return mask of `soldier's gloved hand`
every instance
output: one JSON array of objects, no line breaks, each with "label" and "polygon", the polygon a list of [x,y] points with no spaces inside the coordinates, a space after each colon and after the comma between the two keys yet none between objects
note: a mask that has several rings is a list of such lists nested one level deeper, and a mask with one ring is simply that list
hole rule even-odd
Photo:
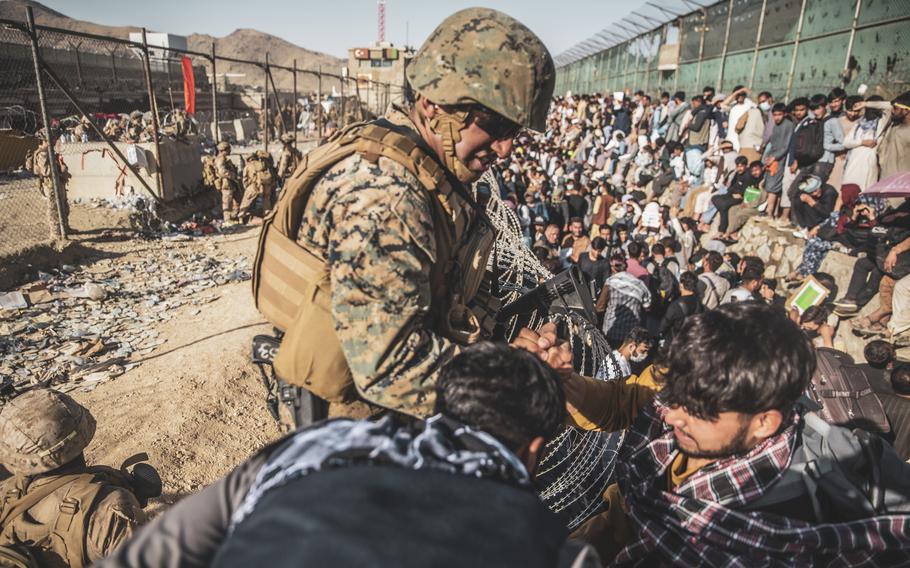
[{"label": "soldier's gloved hand", "polygon": [[537,355],[563,377],[571,375],[574,371],[572,364],[572,353],[568,343],[558,339],[556,323],[547,323],[537,331],[527,328],[523,328],[512,342],[512,346],[526,350]]}]

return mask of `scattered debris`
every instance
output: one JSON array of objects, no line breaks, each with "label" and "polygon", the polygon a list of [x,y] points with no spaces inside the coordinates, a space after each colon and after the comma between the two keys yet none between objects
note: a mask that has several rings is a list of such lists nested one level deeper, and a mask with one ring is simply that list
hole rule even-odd
[{"label": "scattered debris", "polygon": [[151,241],[141,258],[105,258],[83,266],[64,266],[52,273],[38,272],[34,281],[18,290],[0,293],[0,382],[18,389],[33,384],[53,385],[64,391],[79,389],[89,390],[141,364],[142,360],[166,343],[155,328],[155,324],[170,320],[175,310],[183,306],[199,307],[218,298],[213,289],[220,285],[250,279],[250,266],[245,256],[228,257],[220,253],[213,242],[204,247],[182,245],[179,241],[194,240],[221,233],[220,223],[193,221]]}]

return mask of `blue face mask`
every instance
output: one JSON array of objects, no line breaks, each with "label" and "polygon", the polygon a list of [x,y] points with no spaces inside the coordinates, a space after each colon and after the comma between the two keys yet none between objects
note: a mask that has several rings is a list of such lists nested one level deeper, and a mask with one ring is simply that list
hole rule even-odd
[{"label": "blue face mask", "polygon": [[771,108],[771,104],[765,101],[766,102],[762,102],[758,105],[761,110],[765,112],[769,111]]}]

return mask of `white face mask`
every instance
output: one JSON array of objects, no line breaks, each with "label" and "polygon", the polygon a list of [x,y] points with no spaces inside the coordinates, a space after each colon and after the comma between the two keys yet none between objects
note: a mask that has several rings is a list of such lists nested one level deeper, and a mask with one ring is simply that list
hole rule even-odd
[{"label": "white face mask", "polygon": [[648,357],[648,352],[640,353],[633,351],[630,356],[630,360],[633,362],[638,363],[642,362]]},{"label": "white face mask", "polygon": [[766,101],[762,102],[758,105],[761,110],[766,112],[771,109],[771,104]]}]

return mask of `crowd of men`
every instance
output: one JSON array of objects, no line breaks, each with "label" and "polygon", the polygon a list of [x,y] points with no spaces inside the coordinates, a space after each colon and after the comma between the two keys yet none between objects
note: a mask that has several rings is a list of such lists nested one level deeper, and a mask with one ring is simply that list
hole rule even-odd
[{"label": "crowd of men", "polygon": [[[0,558],[15,566],[301,566],[906,566],[910,560],[910,369],[894,355],[905,329],[899,329],[906,204],[860,203],[845,179],[862,189],[895,171],[907,171],[908,93],[890,101],[851,101],[840,91],[791,101],[784,109],[762,92],[756,105],[741,87],[725,98],[708,89],[696,97],[589,95],[552,99],[556,68],[541,40],[518,21],[496,10],[472,7],[447,17],[421,48],[406,72],[416,100],[390,109],[384,120],[346,130],[302,161],[263,227],[254,280],[256,306],[285,333],[273,365],[284,379],[326,402],[330,414],[260,450],[219,481],[182,501],[140,530],[142,495],[154,495],[155,475],[89,467],[83,453],[95,430],[89,411],[53,389],[33,389],[0,408],[0,461],[12,474],[0,495]],[[496,161],[504,200],[512,205],[532,252],[555,273],[577,264],[596,297],[597,324],[613,349],[587,378],[576,371],[576,354],[555,322],[518,330],[507,344],[485,317],[493,306],[486,268],[495,240],[488,220],[467,190]],[[873,288],[892,287],[893,316],[866,346],[863,365],[834,349],[825,307],[787,311],[759,257],[734,255],[725,248],[749,218],[763,214],[799,233],[859,249],[835,238],[850,229],[870,228],[865,246],[886,247],[884,260],[858,259],[853,282],[837,307],[848,315]],[[534,480],[547,442],[564,428],[623,433],[613,478],[596,512],[573,532],[543,504]],[[266,155],[240,175],[222,144],[211,175],[225,201],[225,216],[267,193],[274,181]],[[241,176],[257,194],[237,204]]]},{"label": "crowd of men", "polygon": [[[902,310],[910,283],[910,226],[905,219],[910,206],[862,194],[878,180],[910,169],[910,92],[884,102],[881,97],[848,96],[842,88],[781,103],[769,92],[754,94],[737,86],[728,97],[707,86],[703,92],[688,98],[683,92],[652,97],[640,91],[628,98],[623,94],[570,96],[554,99],[544,134],[519,136],[511,156],[500,161],[502,197],[517,214],[527,244],[554,273],[575,265],[592,280],[604,334],[616,345],[635,326],[642,325],[665,340],[687,315],[728,302],[754,298],[778,305],[785,284],[792,287],[817,273],[828,250],[836,249],[859,257],[856,271],[844,298],[835,303],[839,316],[852,317],[880,291],[881,308],[868,316],[852,320],[852,329],[867,336],[880,335],[899,345],[910,344],[909,314]],[[807,240],[801,264],[781,282],[766,277],[762,260],[726,251],[750,218],[767,217],[775,228]],[[830,348],[833,337],[822,339]]]}]

